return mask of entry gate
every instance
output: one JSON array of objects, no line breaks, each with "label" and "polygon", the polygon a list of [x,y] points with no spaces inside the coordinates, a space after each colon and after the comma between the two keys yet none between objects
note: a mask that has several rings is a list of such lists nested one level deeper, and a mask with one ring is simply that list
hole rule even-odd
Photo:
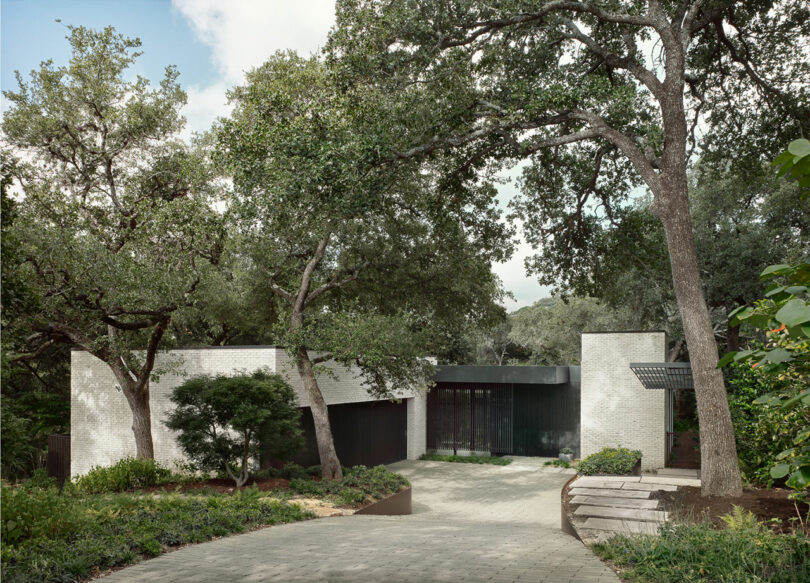
[{"label": "entry gate", "polygon": [[579,453],[580,394],[578,383],[535,384],[509,383],[440,382],[428,393],[428,449],[433,451],[472,452],[495,455],[556,456],[560,448],[568,447]]},{"label": "entry gate", "polygon": [[459,449],[477,452],[503,454],[512,452],[513,418],[514,391],[512,385],[477,383],[441,383],[428,394],[428,448],[434,450],[452,450],[455,454]]}]

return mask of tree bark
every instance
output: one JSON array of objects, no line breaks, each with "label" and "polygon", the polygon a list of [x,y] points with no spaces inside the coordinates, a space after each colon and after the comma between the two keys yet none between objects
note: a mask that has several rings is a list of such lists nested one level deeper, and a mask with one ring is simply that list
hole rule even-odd
[{"label": "tree bark", "polygon": [[740,338],[739,330],[739,326],[732,326],[730,321],[727,326],[726,345],[726,352],[734,352],[739,351],[740,346],[739,342]]},{"label": "tree bark", "polygon": [[123,385],[122,390],[130,407],[133,421],[132,428],[134,434],[136,447],[136,456],[140,459],[154,459],[154,449],[151,430],[151,414],[149,398],[149,386],[148,381],[142,384],[135,382],[130,382]]},{"label": "tree bark", "polygon": [[714,333],[700,278],[685,180],[664,181],[665,186],[657,205],[657,213],[663,224],[669,252],[675,293],[682,319],[686,342],[689,349],[691,365],[695,387],[699,421],[703,496],[740,496],[742,489],[734,434],[722,372],[717,366],[718,354]]},{"label": "tree bark", "polygon": [[327,405],[318,386],[311,361],[306,348],[301,347],[296,352],[296,365],[310,400],[310,407],[313,418],[316,439],[322,471],[322,479],[341,479],[343,476],[342,469],[334,445]]}]

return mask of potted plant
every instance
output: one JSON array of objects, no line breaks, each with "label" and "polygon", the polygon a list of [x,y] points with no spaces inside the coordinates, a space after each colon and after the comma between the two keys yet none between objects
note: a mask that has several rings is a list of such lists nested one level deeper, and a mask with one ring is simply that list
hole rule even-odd
[{"label": "potted plant", "polygon": [[558,457],[560,461],[573,462],[573,450],[569,448],[560,448]]}]

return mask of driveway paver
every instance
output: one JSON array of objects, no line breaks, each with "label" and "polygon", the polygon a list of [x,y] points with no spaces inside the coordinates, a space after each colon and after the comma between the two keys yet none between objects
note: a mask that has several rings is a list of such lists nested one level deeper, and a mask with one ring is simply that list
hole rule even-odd
[{"label": "driveway paver", "polygon": [[273,527],[184,548],[121,570],[103,578],[104,583],[218,583],[223,581],[268,582],[384,582],[389,583],[470,582],[618,583],[619,579],[580,542],[560,531],[560,490],[571,474],[546,470],[537,460],[519,459],[509,466],[488,466],[434,462],[401,462],[390,467],[412,480],[414,515],[398,517],[364,516],[333,517]]}]

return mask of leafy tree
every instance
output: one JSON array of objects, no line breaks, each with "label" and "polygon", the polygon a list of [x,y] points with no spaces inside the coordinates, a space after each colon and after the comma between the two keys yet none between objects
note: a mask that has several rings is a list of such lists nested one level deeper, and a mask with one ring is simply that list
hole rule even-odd
[{"label": "leafy tree", "polygon": [[548,298],[537,302],[532,306],[523,308],[510,315],[512,326],[510,337],[516,343],[527,348],[531,352],[527,362],[537,365],[578,365],[581,360],[581,333],[589,331],[609,331],[638,329],[633,326],[630,310],[619,311],[608,308],[598,300],[588,297],[572,297],[565,300],[558,298]]},{"label": "leafy tree", "polygon": [[288,53],[278,54],[247,75],[247,84],[230,92],[235,111],[219,129],[220,153],[234,180],[233,218],[246,245],[258,287],[271,290],[278,301],[259,307],[280,317],[277,340],[289,350],[309,396],[324,479],[343,475],[334,447],[326,404],[317,383],[316,366],[327,361],[358,366],[372,395],[389,396],[394,388],[423,384],[431,365],[422,357],[448,351],[452,340],[470,324],[480,325],[503,314],[495,302],[501,289],[490,269],[490,262],[505,257],[510,242],[508,229],[499,224],[492,208],[495,188],[473,175],[469,180],[437,181],[438,171],[407,161],[396,165],[381,154],[400,131],[390,125],[387,93],[342,91],[327,67],[317,59],[304,59]]},{"label": "leafy tree", "polygon": [[[726,354],[720,361],[720,367],[733,362],[753,362],[753,367],[758,367],[767,375],[773,375],[797,390],[767,394],[754,401],[763,404],[778,405],[786,409],[810,408],[810,279],[810,262],[805,261],[794,264],[779,264],[770,266],[763,271],[759,278],[776,280],[766,290],[766,298],[735,311],[733,324],[745,323],[766,332],[768,343],[764,346]],[[789,475],[787,485],[798,490],[806,490],[810,485],[810,426],[798,427],[794,439],[794,446],[780,453],[776,458],[782,461],[771,469],[771,476],[778,479]],[[810,140],[800,139],[792,141],[788,148],[773,163],[779,167],[779,174],[795,179],[803,189],[810,187]],[[810,194],[808,189],[803,196]]]},{"label": "leafy tree", "polygon": [[68,27],[72,54],[69,66],[59,67],[46,60],[26,84],[18,73],[19,90],[3,92],[10,105],[1,125],[8,145],[32,159],[31,164],[19,164],[14,174],[23,192],[10,231],[18,245],[19,275],[37,301],[18,313],[18,322],[32,331],[21,354],[9,355],[12,360],[36,358],[51,346],[62,343],[83,348],[109,365],[130,406],[138,458],[153,458],[148,382],[154,371],[155,357],[175,310],[189,302],[209,261],[216,262],[222,244],[218,220],[208,204],[217,187],[203,154],[172,139],[184,122],[178,113],[186,100],[171,66],[157,89],[143,78],[126,81],[127,69],[137,60],[140,41],[119,35],[110,27],[98,32],[82,27]]},{"label": "leafy tree", "polygon": [[[701,143],[710,153],[728,154],[728,144],[744,135],[760,146],[744,158],[747,165],[767,153],[775,138],[810,129],[807,88],[789,93],[793,80],[808,78],[810,62],[782,57],[807,42],[808,4],[795,0],[778,2],[630,0],[529,2],[521,0],[427,2],[364,0],[340,0],[330,49],[348,84],[385,85],[407,104],[398,123],[403,137],[393,156],[415,157],[441,149],[462,150],[466,158],[529,159],[532,163],[524,175],[524,195],[515,207],[527,221],[530,242],[566,248],[575,267],[587,259],[578,254],[600,214],[611,217],[633,187],[645,185],[652,194],[651,210],[663,226],[674,288],[691,360],[700,418],[703,495],[739,495],[742,491],[732,427],[710,314],[704,297],[689,208],[687,171],[690,155],[699,143],[698,122],[707,120],[709,129]],[[776,128],[772,134],[756,130]],[[761,107],[768,115],[758,118]]]},{"label": "leafy tree", "polygon": [[248,481],[251,471],[251,461],[257,459],[262,451],[269,451],[277,459],[289,459],[303,444],[300,422],[300,411],[297,407],[293,388],[280,376],[257,371],[250,375],[227,377],[198,376],[173,389],[170,399],[176,406],[169,415],[165,425],[179,433],[177,440],[187,457],[203,471],[224,471],[241,487]]}]

